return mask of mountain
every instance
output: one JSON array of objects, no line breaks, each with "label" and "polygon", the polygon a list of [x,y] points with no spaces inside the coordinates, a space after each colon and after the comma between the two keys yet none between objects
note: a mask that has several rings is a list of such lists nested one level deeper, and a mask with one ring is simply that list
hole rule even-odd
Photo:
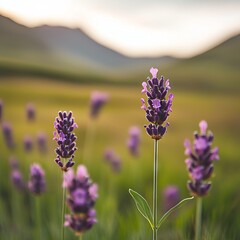
[{"label": "mountain", "polygon": [[51,71],[63,71],[66,73],[78,75],[79,73],[86,74],[95,72],[97,74],[115,74],[121,72],[132,72],[142,68],[146,64],[150,66],[162,64],[162,65],[171,63],[176,61],[176,59],[169,57],[145,58],[133,58],[125,56],[117,52],[98,43],[91,38],[80,29],[71,29],[66,27],[56,26],[48,26],[46,25],[33,28],[29,28],[19,24],[10,19],[0,15],[0,62],[8,66],[10,64],[15,64],[33,69],[40,68]]},{"label": "mountain", "polygon": [[240,91],[240,70],[239,66],[240,58],[240,35],[233,36],[211,49],[197,56],[187,59],[178,59],[170,57],[142,58],[134,58],[128,57],[96,42],[80,29],[75,29],[59,26],[47,26],[47,25],[31,28],[21,25],[6,17],[0,15],[0,75],[9,74],[35,75],[80,82],[93,82],[130,83],[134,84],[143,81],[149,74],[150,67],[155,66],[159,67],[159,72],[171,79],[176,88],[187,90],[195,89],[230,91]]}]

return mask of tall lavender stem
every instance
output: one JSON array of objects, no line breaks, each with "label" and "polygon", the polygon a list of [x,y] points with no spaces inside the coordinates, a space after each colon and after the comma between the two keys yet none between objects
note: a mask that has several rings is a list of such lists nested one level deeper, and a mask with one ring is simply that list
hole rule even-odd
[{"label": "tall lavender stem", "polygon": [[[64,224],[65,220],[65,218],[66,206],[65,208],[66,202],[65,204],[66,200],[66,189],[64,186],[62,194],[62,221],[61,236],[61,240],[64,240],[65,230]],[[64,171],[63,173],[63,178],[64,176]]]},{"label": "tall lavender stem", "polygon": [[36,239],[42,240],[40,239],[42,239],[41,236],[41,216],[40,203],[40,199],[39,197],[35,197],[35,210],[36,224],[35,229],[36,233],[35,235]]},{"label": "tall lavender stem", "polygon": [[154,140],[154,168],[153,185],[153,240],[157,240],[157,222],[158,221],[157,214],[157,192],[158,174],[158,140]]},{"label": "tall lavender stem", "polygon": [[195,240],[200,240],[201,238],[201,224],[202,220],[201,222],[202,216],[202,197],[197,197],[197,204],[196,215],[195,230],[196,231],[195,234]]}]

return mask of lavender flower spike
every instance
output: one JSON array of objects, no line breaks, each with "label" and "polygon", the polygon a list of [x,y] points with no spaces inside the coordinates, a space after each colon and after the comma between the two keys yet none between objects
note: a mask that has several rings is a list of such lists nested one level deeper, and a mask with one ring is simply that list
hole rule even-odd
[{"label": "lavender flower spike", "polygon": [[107,101],[108,101],[109,97],[107,94],[102,92],[94,91],[94,93],[93,91],[91,95],[90,108],[90,115],[92,118],[96,118],[98,115],[100,111],[100,110]]},{"label": "lavender flower spike", "polygon": [[67,203],[71,211],[71,214],[65,216],[65,226],[72,228],[76,235],[79,235],[90,229],[96,221],[96,212],[93,208],[96,200],[98,196],[98,188],[97,184],[93,183],[90,178],[87,170],[84,165],[78,165],[76,176],[71,170],[65,174],[64,184],[63,186],[67,188],[68,192]]},{"label": "lavender flower spike", "polygon": [[213,163],[215,160],[219,160],[218,152],[218,148],[213,148],[212,150],[213,135],[211,132],[207,132],[207,121],[201,121],[199,125],[200,127],[200,133],[194,132],[194,141],[192,147],[189,140],[185,140],[184,144],[186,149],[185,152],[188,158],[185,161],[191,179],[188,183],[188,187],[192,194],[198,196],[203,196],[207,194],[211,186],[211,183],[207,181],[211,176],[213,172]]},{"label": "lavender flower spike", "polygon": [[130,128],[129,133],[129,138],[127,142],[127,145],[131,154],[134,156],[137,156],[139,153],[140,136],[140,131],[139,127],[135,126],[134,126]]},{"label": "lavender flower spike", "polygon": [[36,116],[36,111],[34,105],[32,103],[28,103],[26,107],[26,113],[28,122],[29,121],[34,121]]},{"label": "lavender flower spike", "polygon": [[13,138],[13,134],[12,127],[10,123],[4,122],[2,126],[3,133],[4,139],[6,144],[9,149],[14,149],[15,145]]},{"label": "lavender flower spike", "polygon": [[30,168],[30,179],[28,183],[28,187],[31,192],[37,195],[38,195],[42,194],[45,190],[46,186],[45,178],[45,174],[43,170],[40,165],[36,164],[32,164]]},{"label": "lavender flower spike", "polygon": [[142,85],[143,86],[142,93],[146,94],[148,106],[146,106],[145,100],[141,97],[142,107],[141,107],[146,113],[146,118],[150,123],[146,128],[147,133],[154,139],[157,140],[161,139],[163,135],[164,135],[169,124],[167,123],[163,127],[164,122],[168,119],[169,114],[172,110],[171,108],[173,99],[173,95],[172,93],[168,95],[168,99],[166,99],[167,94],[169,89],[170,89],[169,80],[165,80],[163,76],[158,80],[157,75],[158,69],[154,68],[150,68],[150,73],[152,74],[152,78],[148,78],[147,82],[143,82]]},{"label": "lavender flower spike", "polygon": [[[77,137],[75,135],[73,132],[74,128],[78,127],[76,123],[75,124],[74,119],[72,116],[72,112],[67,113],[66,111],[62,112],[61,111],[58,113],[58,117],[56,117],[54,124],[54,126],[56,130],[54,133],[54,137],[53,139],[57,142],[58,146],[55,151],[56,151],[57,156],[55,160],[56,163],[60,166],[62,170],[66,172],[69,168],[73,166],[75,163],[73,160],[74,156],[74,152],[77,150],[75,141]],[[61,159],[61,158],[68,159],[68,160],[64,165],[63,163]]]},{"label": "lavender flower spike", "polygon": [[180,199],[180,194],[179,190],[177,186],[168,186],[164,189],[163,193],[164,207],[164,212],[166,212],[173,207],[178,203],[179,203]]}]

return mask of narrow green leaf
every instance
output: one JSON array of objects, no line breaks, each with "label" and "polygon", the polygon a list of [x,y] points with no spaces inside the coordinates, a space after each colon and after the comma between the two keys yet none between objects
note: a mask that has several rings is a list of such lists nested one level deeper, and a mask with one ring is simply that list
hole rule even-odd
[{"label": "narrow green leaf", "polygon": [[129,192],[133,199],[134,199],[136,206],[138,210],[143,216],[143,217],[147,219],[150,224],[152,229],[153,229],[153,219],[152,212],[147,202],[140,194],[135,191],[131,189],[129,189]]},{"label": "narrow green leaf", "polygon": [[195,197],[189,197],[191,198],[186,198],[181,201],[165,213],[159,221],[157,227],[158,228],[159,228],[166,218],[174,211],[180,207],[188,201],[193,199]]}]

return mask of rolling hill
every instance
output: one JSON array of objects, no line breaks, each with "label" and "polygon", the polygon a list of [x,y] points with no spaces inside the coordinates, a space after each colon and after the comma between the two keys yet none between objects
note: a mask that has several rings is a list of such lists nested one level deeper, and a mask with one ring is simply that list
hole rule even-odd
[{"label": "rolling hill", "polygon": [[21,25],[6,17],[0,15],[0,75],[10,75],[14,74],[21,75],[34,75],[81,82],[109,82],[135,84],[145,79],[149,74],[149,68],[156,65],[164,75],[174,80],[175,87],[183,89],[194,89],[234,91],[240,90],[240,83],[239,79],[240,75],[239,65],[240,61],[240,35],[233,36],[224,42],[200,55],[187,59],[178,59],[166,56],[154,58],[133,58],[125,56],[109,48],[98,43],[87,35],[80,29],[72,29],[60,26],[47,26],[47,25],[31,28]]}]

